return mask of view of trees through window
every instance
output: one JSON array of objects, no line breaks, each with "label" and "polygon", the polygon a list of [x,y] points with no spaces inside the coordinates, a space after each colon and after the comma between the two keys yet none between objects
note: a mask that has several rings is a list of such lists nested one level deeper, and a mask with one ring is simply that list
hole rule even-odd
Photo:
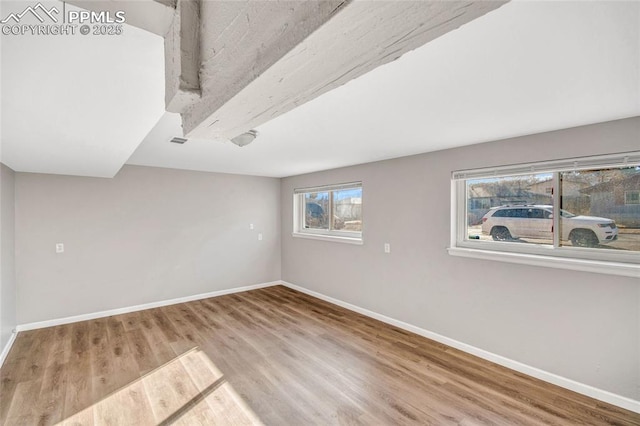
[{"label": "view of trees through window", "polygon": [[316,193],[308,193],[304,194],[305,204],[305,223],[304,227],[308,229],[322,229],[329,230],[329,192],[318,192]]},{"label": "view of trees through window", "polygon": [[[544,245],[554,245],[554,232],[559,232],[559,246],[583,247],[615,250],[640,251],[640,166],[590,170],[570,171],[466,180],[467,240],[505,241]],[[554,212],[556,180],[558,180],[560,212]],[[554,217],[556,213],[560,213],[559,230],[554,230]]]},{"label": "view of trees through window", "polygon": [[362,188],[358,187],[321,192],[314,192],[304,193],[304,228],[331,231],[358,232],[362,232]]}]

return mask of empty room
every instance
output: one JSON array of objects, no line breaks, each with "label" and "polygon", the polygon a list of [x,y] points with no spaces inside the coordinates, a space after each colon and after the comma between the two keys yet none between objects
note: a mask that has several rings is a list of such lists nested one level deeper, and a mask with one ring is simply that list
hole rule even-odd
[{"label": "empty room", "polygon": [[0,19],[0,425],[640,425],[640,1],[342,0],[1,0]]}]

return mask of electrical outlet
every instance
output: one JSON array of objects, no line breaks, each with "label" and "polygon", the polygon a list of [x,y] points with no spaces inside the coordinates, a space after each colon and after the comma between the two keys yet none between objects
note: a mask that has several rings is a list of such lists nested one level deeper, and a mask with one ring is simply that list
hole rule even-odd
[{"label": "electrical outlet", "polygon": [[56,243],[55,246],[56,253],[63,253],[64,251],[64,244],[62,243]]},{"label": "electrical outlet", "polygon": [[391,248],[390,243],[385,243],[384,246],[384,253],[389,253],[391,252]]},{"label": "electrical outlet", "polygon": [[249,226],[249,229],[252,230],[254,229],[254,225],[252,222]]},{"label": "electrical outlet", "polygon": [[260,233],[258,235],[258,240],[261,241],[263,240],[263,235],[264,234]]}]

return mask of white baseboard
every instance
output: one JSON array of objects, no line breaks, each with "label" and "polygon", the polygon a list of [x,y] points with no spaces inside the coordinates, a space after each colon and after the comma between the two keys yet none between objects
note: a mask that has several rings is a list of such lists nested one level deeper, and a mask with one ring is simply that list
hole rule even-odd
[{"label": "white baseboard", "polygon": [[282,281],[282,285],[364,315],[444,344],[494,363],[528,375],[553,384],[610,404],[635,412],[640,414],[640,402],[626,397],[593,387],[528,365],[476,347],[418,327],[386,316],[305,288],[297,285]]},{"label": "white baseboard", "polygon": [[122,314],[181,303],[213,297],[263,288],[281,284],[279,281],[270,282],[221,290],[189,296],[167,300],[120,308],[85,314],[43,321],[21,324],[16,327],[16,331],[18,332],[43,328],[82,321]]},{"label": "white baseboard", "polygon": [[13,331],[15,332],[12,332],[9,339],[7,343],[0,354],[0,366],[1,368],[3,364],[15,340],[17,335],[17,331]]}]

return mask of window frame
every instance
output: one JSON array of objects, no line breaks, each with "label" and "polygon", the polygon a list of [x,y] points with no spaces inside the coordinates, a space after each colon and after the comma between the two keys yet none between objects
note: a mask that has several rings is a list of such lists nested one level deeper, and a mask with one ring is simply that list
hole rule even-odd
[{"label": "window frame", "polygon": [[[363,231],[348,231],[332,229],[334,222],[333,214],[334,202],[334,192],[337,191],[353,189],[360,189],[363,194],[363,187],[362,182],[350,182],[346,183],[328,185],[313,187],[298,188],[294,189],[293,200],[293,229],[292,236],[295,237],[358,244],[363,244]],[[306,207],[305,194],[320,192],[327,192],[329,200],[329,212],[328,229],[305,228],[305,215]],[[362,228],[364,231],[364,220],[362,220]],[[362,216],[364,218],[364,210],[362,206]]]},{"label": "window frame", "polygon": [[[553,232],[553,244],[545,245],[503,241],[499,242],[467,239],[467,189],[466,185],[468,180],[489,177],[493,178],[544,173],[551,173],[553,177],[553,194],[560,194],[560,173],[571,171],[640,166],[640,152],[635,152],[522,164],[452,172],[451,189],[451,239],[448,251],[450,255],[503,261],[508,262],[627,276],[640,277],[640,252],[622,252],[615,250],[598,249],[568,246],[560,244],[560,232]],[[553,230],[560,230],[560,214],[554,214],[560,211],[560,197],[553,196]]]}]

